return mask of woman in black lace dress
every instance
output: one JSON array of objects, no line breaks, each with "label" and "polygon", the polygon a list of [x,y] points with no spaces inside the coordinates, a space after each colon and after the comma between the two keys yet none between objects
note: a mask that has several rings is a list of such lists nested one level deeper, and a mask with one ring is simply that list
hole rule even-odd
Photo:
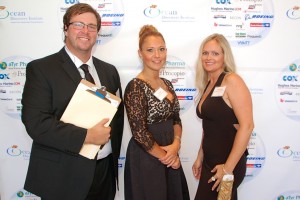
[{"label": "woman in black lace dress", "polygon": [[208,37],[202,42],[196,74],[196,82],[201,98],[196,110],[197,114],[203,121],[203,138],[199,150],[197,158],[193,166],[193,172],[195,177],[200,180],[195,200],[216,200],[218,194],[217,190],[222,179],[225,174],[234,174],[234,180],[231,200],[237,200],[237,188],[241,183],[244,178],[246,170],[246,165],[247,147],[254,125],[253,120],[251,95],[247,87],[241,77],[235,73],[235,64],[229,43],[223,35],[219,34],[213,34]]},{"label": "woman in black lace dress", "polygon": [[139,56],[143,62],[143,70],[138,76],[129,82],[125,90],[124,101],[130,126],[132,133],[132,137],[128,145],[126,156],[124,181],[125,189],[125,200],[189,200],[189,194],[187,184],[178,154],[180,147],[182,129],[179,114],[179,103],[172,85],[170,81],[159,77],[159,72],[166,62],[167,51],[164,39],[162,35],[156,28],[151,25],[146,25],[141,28],[139,36],[139,48],[138,52]]}]

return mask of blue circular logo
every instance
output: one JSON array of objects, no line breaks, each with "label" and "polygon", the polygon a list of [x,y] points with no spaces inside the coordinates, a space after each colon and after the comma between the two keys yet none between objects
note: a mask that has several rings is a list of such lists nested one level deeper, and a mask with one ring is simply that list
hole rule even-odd
[{"label": "blue circular logo", "polygon": [[0,65],[0,69],[5,70],[7,67],[7,63],[5,62],[1,62]]},{"label": "blue circular logo", "polygon": [[290,71],[296,71],[297,69],[297,65],[294,63],[289,66]]},{"label": "blue circular logo", "polygon": [[23,197],[24,195],[25,194],[21,191],[17,192],[17,194],[18,197]]}]

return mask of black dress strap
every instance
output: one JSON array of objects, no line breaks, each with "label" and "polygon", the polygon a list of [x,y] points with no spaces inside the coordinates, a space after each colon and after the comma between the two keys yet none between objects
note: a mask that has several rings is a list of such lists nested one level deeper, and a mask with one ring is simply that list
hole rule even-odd
[{"label": "black dress strap", "polygon": [[222,72],[219,76],[217,81],[215,85],[215,87],[218,86],[220,86],[226,74],[226,72]]}]

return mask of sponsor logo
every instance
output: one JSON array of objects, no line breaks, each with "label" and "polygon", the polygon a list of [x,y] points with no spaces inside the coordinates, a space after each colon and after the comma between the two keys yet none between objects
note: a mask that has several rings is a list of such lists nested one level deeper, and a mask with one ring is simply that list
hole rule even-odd
[{"label": "sponsor logo", "polygon": [[265,160],[265,157],[253,157],[249,156],[248,155],[247,160]]},{"label": "sponsor logo", "polygon": [[298,81],[298,76],[285,75],[285,77],[284,75],[282,79],[284,80],[282,81],[290,81],[294,82]]},{"label": "sponsor logo", "polygon": [[246,33],[235,33],[235,37],[238,38],[245,38],[246,37]]},{"label": "sponsor logo", "polygon": [[101,26],[121,26],[121,22],[119,21],[106,22],[108,21],[104,22],[101,22]]},{"label": "sponsor logo", "polygon": [[243,25],[241,23],[240,25],[236,25],[236,28],[239,29],[243,29]]},{"label": "sponsor logo", "polygon": [[260,168],[263,166],[260,164],[246,164],[247,168]]},{"label": "sponsor logo", "polygon": [[238,41],[238,43],[237,41],[238,45],[243,45],[241,46],[246,45],[250,45],[250,41]]},{"label": "sponsor logo", "polygon": [[248,38],[261,38],[263,36],[259,35],[247,35]]},{"label": "sponsor logo", "polygon": [[299,101],[295,100],[290,100],[280,99],[280,102],[283,103],[297,103]]},{"label": "sponsor logo", "polygon": [[14,145],[10,147],[7,149],[7,154],[11,156],[18,156],[22,154],[20,153],[22,153],[20,149],[19,150],[17,145]]},{"label": "sponsor logo", "polygon": [[232,20],[241,20],[243,18],[240,16],[230,16],[229,18]]},{"label": "sponsor logo", "polygon": [[2,80],[6,79],[10,79],[8,74],[0,74],[0,79]]},{"label": "sponsor logo", "polygon": [[29,192],[24,190],[21,190],[16,193],[17,197],[25,199],[29,199],[34,200],[40,199],[40,198],[33,194]]},{"label": "sponsor logo", "polygon": [[297,71],[295,70],[300,69],[300,66],[298,66],[294,63],[290,65],[289,66],[289,70],[292,71]]},{"label": "sponsor logo", "polygon": [[232,24],[219,24],[215,22],[214,25],[215,27],[219,26],[220,27],[232,27]]},{"label": "sponsor logo", "polygon": [[279,149],[278,150],[277,152],[278,156],[283,157],[281,158],[286,158],[291,157],[294,153],[290,148],[290,146],[285,146]]},{"label": "sponsor logo", "polygon": [[300,7],[298,6],[294,6],[294,7],[288,10],[287,9],[286,16],[289,18],[295,20],[300,19]]},{"label": "sponsor logo", "polygon": [[231,4],[230,0],[216,0],[216,3],[219,4]]},{"label": "sponsor logo", "polygon": [[0,19],[4,19],[8,17],[9,16],[9,12],[4,9],[7,7],[3,6],[0,6]]},{"label": "sponsor logo", "polygon": [[250,23],[250,27],[270,27],[270,23]]},{"label": "sponsor logo", "polygon": [[158,9],[157,5],[150,5],[152,6],[148,7],[144,10],[144,14],[146,17],[153,18],[158,17],[161,13],[160,9]]},{"label": "sponsor logo", "polygon": [[160,75],[165,76],[171,76],[180,77],[178,76],[182,77],[186,75],[186,72],[184,71],[177,71],[179,72],[175,71],[171,71],[161,70],[160,73]]},{"label": "sponsor logo", "polygon": [[273,19],[274,17],[274,15],[253,15],[251,16],[250,14],[246,14],[245,16],[245,20],[256,19]]},{"label": "sponsor logo", "polygon": [[219,18],[226,19],[226,15],[214,15],[214,18],[217,19]]},{"label": "sponsor logo", "polygon": [[178,100],[193,100],[193,96],[177,96],[178,98]]},{"label": "sponsor logo", "polygon": [[177,88],[176,87],[175,92],[195,92],[196,90],[196,88]]},{"label": "sponsor logo", "polygon": [[280,92],[280,95],[292,95],[292,92],[288,91],[284,91]]},{"label": "sponsor logo", "polygon": [[27,160],[29,159],[30,155],[30,151],[23,150],[19,149],[17,145],[13,145],[7,149],[7,154],[14,157],[23,156],[24,159]]},{"label": "sponsor logo", "polygon": [[250,5],[249,4],[248,9],[252,10],[250,9],[255,9],[256,5],[254,4],[255,5]]},{"label": "sponsor logo", "polygon": [[102,17],[124,17],[124,14],[102,14]]},{"label": "sponsor logo", "polygon": [[64,0],[65,2],[65,4],[75,4],[79,3],[78,0]]},{"label": "sponsor logo", "polygon": [[0,65],[0,69],[5,70],[7,67],[7,63],[5,62],[1,62]]}]

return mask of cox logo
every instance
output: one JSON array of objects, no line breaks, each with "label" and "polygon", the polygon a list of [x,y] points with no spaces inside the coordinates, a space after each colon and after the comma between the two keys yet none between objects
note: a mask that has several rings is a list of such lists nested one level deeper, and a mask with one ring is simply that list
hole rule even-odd
[{"label": "cox logo", "polygon": [[280,148],[277,152],[277,153],[280,157],[285,158],[289,157],[293,155],[293,151],[291,150],[289,146],[284,146],[286,147]]},{"label": "cox logo", "polygon": [[230,0],[216,0],[216,3],[219,4],[231,4]]},{"label": "cox logo", "polygon": [[17,145],[13,145],[13,146],[8,148],[7,150],[7,154],[11,155],[12,156],[18,156],[22,154],[20,153],[22,153],[20,149],[19,150]]},{"label": "cox logo", "polygon": [[7,67],[7,63],[5,62],[1,62],[0,65],[0,69],[5,70]]},{"label": "cox logo", "polygon": [[10,79],[8,75],[9,74],[0,74],[0,79]]},{"label": "cox logo", "polygon": [[297,76],[283,76],[283,80],[286,81],[298,81]]},{"label": "cox logo", "polygon": [[145,9],[144,11],[144,15],[150,18],[154,18],[159,16],[160,15],[160,11],[157,7],[157,5],[151,5],[151,6]]},{"label": "cox logo", "polygon": [[65,0],[65,3],[68,4],[77,4],[78,2],[78,0]]}]

